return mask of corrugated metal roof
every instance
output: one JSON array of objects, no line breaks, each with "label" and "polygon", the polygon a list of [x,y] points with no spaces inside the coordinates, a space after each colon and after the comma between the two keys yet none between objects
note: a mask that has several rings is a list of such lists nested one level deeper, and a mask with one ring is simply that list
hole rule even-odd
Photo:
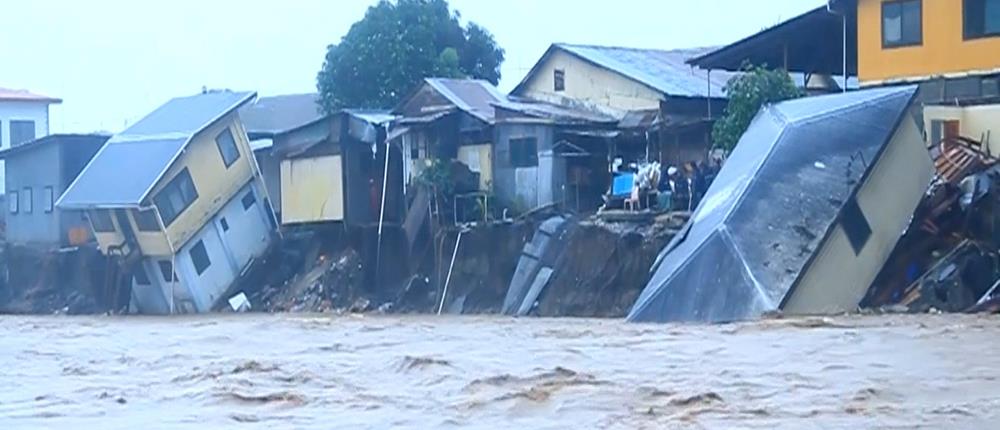
[{"label": "corrugated metal roof", "polygon": [[42,95],[21,89],[9,89],[0,87],[0,101],[22,101],[37,102],[62,103],[62,99]]},{"label": "corrugated metal roof", "polygon": [[194,135],[256,96],[253,92],[219,91],[172,99],[121,133],[113,136],[84,169],[59,200],[58,206],[64,208],[112,207],[129,207],[138,205],[180,153]]},{"label": "corrugated metal roof", "polygon": [[60,143],[64,142],[73,144],[76,143],[94,143],[99,142],[102,144],[110,138],[110,135],[104,134],[83,134],[67,133],[65,134],[50,134],[22,144],[0,151],[0,159],[5,159],[20,153],[33,150],[34,149],[52,143]]},{"label": "corrugated metal roof", "polygon": [[493,123],[495,118],[494,104],[506,102],[506,96],[500,92],[493,84],[485,80],[465,79],[428,78],[424,81],[461,110],[485,122]]},{"label": "corrugated metal roof", "polygon": [[293,129],[312,122],[323,117],[318,101],[318,96],[315,92],[305,94],[292,94],[258,98],[254,103],[245,105],[240,111],[240,115],[248,134],[251,138],[266,137],[271,137],[275,134]]},{"label": "corrugated metal roof", "polygon": [[613,71],[647,86],[668,96],[681,97],[725,97],[724,87],[733,73],[713,71],[709,84],[707,71],[684,63],[688,59],[712,51],[711,47],[668,50],[646,49],[619,47],[567,44],[553,44],[535,67],[512,92],[517,93],[535,73],[539,65],[545,62],[554,50],[562,50],[600,67]]},{"label": "corrugated metal roof", "polygon": [[520,113],[526,115],[539,118],[549,119],[558,122],[582,122],[605,123],[613,123],[618,120],[608,115],[591,110],[574,108],[566,106],[548,103],[525,100],[511,100],[495,105],[499,108]]},{"label": "corrugated metal roof", "polygon": [[396,116],[392,114],[389,110],[376,110],[354,109],[344,109],[343,111],[348,114],[374,125],[380,125],[388,123],[396,119]]}]

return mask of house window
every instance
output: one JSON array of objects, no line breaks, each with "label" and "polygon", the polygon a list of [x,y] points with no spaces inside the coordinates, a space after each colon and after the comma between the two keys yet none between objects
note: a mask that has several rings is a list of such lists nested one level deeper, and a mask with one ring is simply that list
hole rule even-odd
[{"label": "house window", "polygon": [[533,137],[528,137],[524,138],[514,138],[509,140],[510,165],[513,167],[532,167],[538,165],[537,146],[537,138]]},{"label": "house window", "polygon": [[43,188],[43,209],[45,213],[52,213],[54,209],[54,191],[52,186],[48,186]]},{"label": "house window", "polygon": [[253,191],[250,191],[241,199],[242,205],[245,210],[248,210],[255,204],[256,200]]},{"label": "house window", "polygon": [[107,210],[96,210],[90,212],[89,217],[93,228],[95,232],[104,233],[108,233],[115,232],[116,230],[109,211]]},{"label": "house window", "polygon": [[9,212],[12,214],[17,214],[19,211],[19,193],[16,191],[8,191],[7,196],[9,208]]},{"label": "house window", "polygon": [[21,209],[23,213],[30,214],[33,212],[33,191],[31,187],[26,187],[22,189],[22,194],[21,196],[23,200],[21,204]]},{"label": "house window", "polygon": [[882,27],[883,47],[887,48],[920,45],[922,41],[922,0],[901,0],[882,3]]},{"label": "house window", "polygon": [[132,213],[134,220],[139,231],[148,232],[159,232],[160,230],[159,222],[154,209],[147,209],[143,210],[133,210]]},{"label": "house window", "polygon": [[930,145],[939,145],[943,137],[943,120],[931,120],[931,126],[930,139],[931,137]]},{"label": "house window", "polygon": [[240,155],[233,136],[229,128],[227,127],[217,136],[215,140],[223,161],[227,168],[231,166],[238,159]]},{"label": "house window", "polygon": [[11,120],[9,124],[10,130],[10,139],[11,147],[18,146],[35,139],[35,122],[31,120]]},{"label": "house window", "polygon": [[159,260],[158,264],[163,280],[167,282],[173,282],[178,279],[177,275],[173,271],[172,262],[167,260]]},{"label": "house window", "polygon": [[193,264],[197,274],[200,275],[206,271],[211,264],[205,247],[203,241],[200,240],[194,244],[189,253],[191,257]]},{"label": "house window", "polygon": [[227,232],[229,230],[229,226],[228,222],[225,217],[221,217],[223,218],[220,218],[220,225],[223,231],[223,232]]},{"label": "house window", "polygon": [[554,69],[554,91],[561,92],[565,90],[565,71],[561,69]]},{"label": "house window", "polygon": [[179,215],[197,199],[198,195],[188,170],[185,168],[162,189],[154,198],[154,202],[159,210],[165,226],[169,226]]},{"label": "house window", "polygon": [[845,205],[842,215],[841,224],[856,255],[860,254],[865,245],[871,236],[872,230],[859,205],[855,197],[851,197]]},{"label": "house window", "polygon": [[151,284],[144,267],[140,264],[136,269],[133,274],[134,279],[136,284],[142,286],[147,286]]},{"label": "house window", "polygon": [[970,39],[995,36],[1000,36],[1000,0],[964,0],[963,14],[964,32],[965,39]]}]

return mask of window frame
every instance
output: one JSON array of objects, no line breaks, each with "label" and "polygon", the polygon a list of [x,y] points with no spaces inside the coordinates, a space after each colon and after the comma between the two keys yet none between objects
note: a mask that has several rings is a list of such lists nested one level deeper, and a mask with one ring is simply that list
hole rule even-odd
[{"label": "window frame", "polygon": [[[203,240],[199,240],[194,243],[188,252],[193,267],[197,275],[200,276],[204,273],[211,267],[212,263],[211,259],[204,244]],[[204,259],[204,265],[199,264],[199,259]]]},{"label": "window frame", "polygon": [[874,232],[870,222],[865,215],[855,196],[851,196],[845,204],[842,210],[840,224],[856,256],[862,252],[872,237]]},{"label": "window frame", "polygon": [[[241,156],[238,145],[236,142],[235,136],[229,127],[227,126],[215,136],[215,142],[224,165],[227,169],[237,162]],[[228,145],[231,144],[233,153],[233,159],[227,159],[227,154],[223,147],[224,145]],[[227,139],[223,139],[224,137],[228,138],[228,142],[222,143]]]},{"label": "window frame", "polygon": [[[36,130],[37,130],[36,121],[33,119],[12,119],[8,121],[9,137],[9,147],[12,148],[32,141],[38,138]],[[15,125],[30,125],[31,131],[31,138],[18,142],[15,140]]]},{"label": "window frame", "polygon": [[[967,40],[965,41],[989,38],[1000,37],[1000,29],[989,33],[986,29],[986,16],[985,11],[987,2],[992,0],[963,0],[962,5],[962,14],[963,40]],[[983,4],[981,19],[983,20],[982,25],[982,33],[978,33],[974,34],[970,32],[969,26],[970,22],[970,17],[967,11],[969,8],[969,3],[973,1],[981,1]]]},{"label": "window frame", "polygon": [[[184,168],[175,176],[153,197],[153,201],[160,213],[164,228],[168,227],[199,199],[199,195],[196,187],[188,169]],[[180,197],[183,202],[183,206],[179,208],[175,208],[171,199],[171,192],[176,192]],[[191,191],[193,194],[189,200],[185,196],[183,183],[190,183]]]},{"label": "window frame", "polygon": [[33,199],[33,189],[30,187],[23,187],[21,197],[25,198],[26,204],[21,204],[21,211],[26,214],[33,214],[33,208],[34,204]]},{"label": "window frame", "polygon": [[[117,228],[111,215],[109,210],[103,209],[98,209],[87,212],[87,216],[93,230],[97,233],[113,233],[117,232]],[[95,222],[95,218],[100,217],[102,214],[107,217],[107,226],[111,226],[108,228],[104,228],[105,224],[101,222]]]},{"label": "window frame", "polygon": [[[923,0],[893,0],[881,3],[880,22],[882,49],[890,49],[923,46]],[[886,38],[886,11],[887,7],[893,7],[897,5],[900,9],[900,42],[889,42]],[[905,14],[904,12],[905,4],[916,3],[918,12],[918,38],[914,41],[907,41],[905,37]]]},{"label": "window frame", "polygon": [[164,281],[168,283],[172,283],[180,280],[175,271],[172,262],[168,260],[158,260],[157,263],[161,277]]},{"label": "window frame", "polygon": [[54,187],[50,186],[43,187],[43,209],[44,213],[50,213],[54,212]]},{"label": "window frame", "polygon": [[20,213],[20,193],[16,190],[11,190],[6,193],[6,197],[8,201],[8,212],[13,215]]},{"label": "window frame", "polygon": [[246,193],[241,199],[241,203],[244,211],[248,211],[256,204],[257,200],[255,194],[252,189]]},{"label": "window frame", "polygon": [[[152,208],[147,209],[136,209],[132,210],[132,218],[138,232],[161,232],[162,229],[159,223],[159,219],[156,214],[156,210]],[[153,217],[150,219],[145,217],[151,216]],[[152,221],[152,225],[148,223]]]},{"label": "window frame", "polygon": [[142,264],[138,264],[133,274],[133,279],[136,285],[143,286],[148,286],[152,285],[151,280],[148,276],[144,266]]},{"label": "window frame", "polygon": [[[535,136],[524,136],[520,137],[513,137],[508,139],[508,161],[510,166],[514,168],[526,168],[537,167],[539,162],[538,155],[538,138]],[[525,142],[532,142],[533,152],[524,151]],[[529,157],[523,159],[521,157]]]},{"label": "window frame", "polygon": [[565,84],[565,69],[553,69],[553,88],[554,92],[565,92],[566,87]]}]

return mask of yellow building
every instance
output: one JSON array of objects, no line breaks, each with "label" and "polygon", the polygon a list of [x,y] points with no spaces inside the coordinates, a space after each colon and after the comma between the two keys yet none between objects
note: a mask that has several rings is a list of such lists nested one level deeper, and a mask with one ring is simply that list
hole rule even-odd
[{"label": "yellow building", "polygon": [[889,85],[904,82],[921,83],[921,99],[925,105],[923,116],[927,144],[936,144],[949,135],[959,135],[985,143],[993,154],[1000,152],[1000,102],[1000,0],[859,0],[857,4],[858,74],[863,86]]},{"label": "yellow building", "polygon": [[265,251],[271,239],[272,221],[265,191],[237,109],[254,98],[256,94],[216,91],[171,100],[121,133],[112,137],[65,192],[58,202],[59,208],[87,210],[101,252],[121,259],[124,274],[130,275],[123,291],[131,291],[129,301],[132,309],[145,313],[203,312],[212,309],[254,259]]}]

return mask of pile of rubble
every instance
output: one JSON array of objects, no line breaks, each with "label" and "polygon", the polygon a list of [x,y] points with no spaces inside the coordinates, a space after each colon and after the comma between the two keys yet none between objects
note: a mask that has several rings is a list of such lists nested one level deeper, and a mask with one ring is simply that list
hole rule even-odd
[{"label": "pile of rubble", "polygon": [[937,178],[916,211],[909,231],[903,236],[862,303],[863,307],[912,312],[942,311],[946,312],[995,311],[1000,309],[1000,295],[997,287],[1000,282],[1000,216],[997,209],[1000,204],[1000,159],[990,154],[984,144],[968,138],[953,137],[944,139],[937,147],[931,149],[937,172]]}]

